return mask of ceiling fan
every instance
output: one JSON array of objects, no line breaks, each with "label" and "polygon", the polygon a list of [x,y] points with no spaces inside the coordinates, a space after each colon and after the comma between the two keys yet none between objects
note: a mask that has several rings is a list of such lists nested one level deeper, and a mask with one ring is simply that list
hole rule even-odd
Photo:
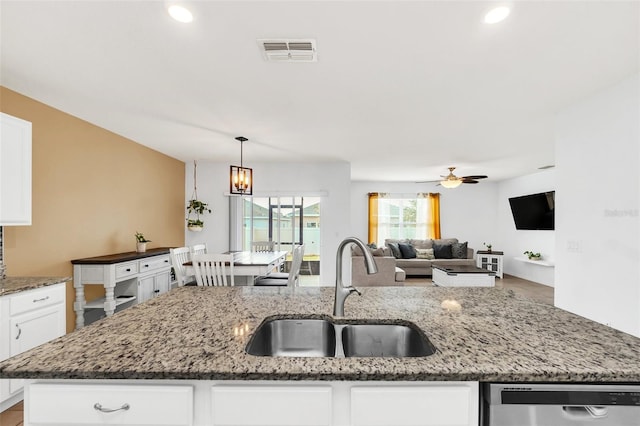
[{"label": "ceiling fan", "polygon": [[420,183],[437,182],[441,185],[446,188],[455,188],[459,186],[463,183],[468,184],[477,184],[478,180],[487,178],[489,176],[483,175],[474,175],[458,177],[452,173],[456,167],[448,167],[449,174],[445,176],[441,174],[442,180],[430,181],[418,182]]}]

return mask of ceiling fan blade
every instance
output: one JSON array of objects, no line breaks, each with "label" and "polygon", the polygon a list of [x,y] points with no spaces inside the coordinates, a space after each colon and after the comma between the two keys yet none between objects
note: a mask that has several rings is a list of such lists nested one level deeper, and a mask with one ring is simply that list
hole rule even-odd
[{"label": "ceiling fan blade", "polygon": [[471,175],[469,176],[465,176],[461,178],[464,179],[474,179],[472,180],[480,179],[484,179],[489,177],[485,175]]},{"label": "ceiling fan blade", "polygon": [[437,180],[421,181],[417,181],[414,183],[434,183],[439,182],[442,180],[440,179],[441,180]]},{"label": "ceiling fan blade", "polygon": [[462,183],[467,184],[475,184],[479,183],[478,181],[469,179],[464,179],[463,178]]}]

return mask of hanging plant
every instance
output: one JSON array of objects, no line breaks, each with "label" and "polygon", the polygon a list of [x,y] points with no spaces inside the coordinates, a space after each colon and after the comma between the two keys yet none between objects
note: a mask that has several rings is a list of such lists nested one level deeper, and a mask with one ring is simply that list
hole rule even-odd
[{"label": "hanging plant", "polygon": [[[211,213],[212,211],[208,206],[208,204],[198,199],[197,190],[197,164],[194,160],[194,190],[190,200],[189,200],[186,208],[187,212],[187,216],[186,220],[188,229],[192,231],[198,232],[203,229],[204,223],[200,217],[202,215],[206,213]],[[195,214],[195,218],[191,217]]]}]

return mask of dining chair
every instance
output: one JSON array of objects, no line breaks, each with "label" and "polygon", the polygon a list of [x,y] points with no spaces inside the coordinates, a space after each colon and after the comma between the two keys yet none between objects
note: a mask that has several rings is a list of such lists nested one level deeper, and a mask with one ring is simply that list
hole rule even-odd
[{"label": "dining chair", "polygon": [[266,277],[257,279],[254,284],[256,286],[289,286],[293,287],[298,285],[300,270],[304,253],[304,245],[299,245],[294,249],[292,262],[289,273],[275,273],[267,275]]},{"label": "dining chair", "polygon": [[195,254],[207,254],[208,252],[206,243],[202,243],[204,244],[198,244],[191,246],[190,251],[192,256]]},{"label": "dining chair", "polygon": [[190,251],[189,247],[180,247],[176,248],[170,248],[170,255],[172,266],[174,270],[179,287],[186,285],[188,283],[194,282],[195,278],[193,275],[186,276],[186,269],[184,265],[187,262],[191,260]]},{"label": "dining chair", "polygon": [[196,254],[192,256],[192,262],[195,272],[196,281],[198,286],[234,286],[234,261],[233,254]]},{"label": "dining chair", "polygon": [[252,250],[253,252],[257,252],[274,251],[275,246],[275,242],[273,241],[254,241],[252,244]]}]

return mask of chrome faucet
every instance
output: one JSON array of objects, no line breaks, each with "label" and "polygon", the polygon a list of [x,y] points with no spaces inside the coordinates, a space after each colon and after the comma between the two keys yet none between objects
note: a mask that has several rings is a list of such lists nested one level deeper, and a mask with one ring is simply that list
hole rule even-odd
[{"label": "chrome faucet", "polygon": [[333,316],[344,316],[344,307],[347,297],[352,293],[356,293],[361,294],[353,285],[348,287],[343,287],[342,276],[342,264],[343,252],[346,246],[353,243],[359,246],[363,253],[365,260],[365,265],[367,273],[370,274],[377,273],[377,266],[374,259],[366,245],[360,240],[354,237],[348,237],[341,242],[337,249],[336,266],[336,280],[334,306]]}]

